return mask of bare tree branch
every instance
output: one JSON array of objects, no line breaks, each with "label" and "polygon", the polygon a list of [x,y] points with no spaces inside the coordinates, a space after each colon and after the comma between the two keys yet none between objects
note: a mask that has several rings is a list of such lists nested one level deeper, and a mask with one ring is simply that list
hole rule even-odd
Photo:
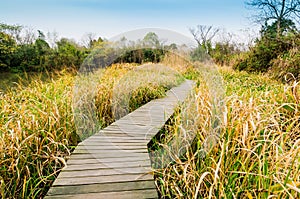
[{"label": "bare tree branch", "polygon": [[281,36],[280,35],[282,31],[282,25],[281,23],[285,20],[290,20],[298,22],[299,21],[300,11],[300,0],[250,0],[246,2],[247,5],[254,8],[254,9],[258,10],[258,15],[254,17],[256,22],[263,22],[266,24],[271,21],[276,23],[277,27],[277,36]]},{"label": "bare tree branch", "polygon": [[209,48],[208,50],[208,45],[217,34],[220,30],[219,28],[214,28],[213,26],[199,25],[198,24],[197,29],[193,28],[191,28],[189,29],[192,35],[196,42],[197,42],[198,46],[203,46],[207,52],[208,54]]}]

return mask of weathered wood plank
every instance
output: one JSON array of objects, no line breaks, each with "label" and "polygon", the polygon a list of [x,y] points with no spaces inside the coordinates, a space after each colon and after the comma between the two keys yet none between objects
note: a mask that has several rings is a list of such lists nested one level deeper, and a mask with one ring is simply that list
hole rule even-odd
[{"label": "weathered wood plank", "polygon": [[106,158],[98,159],[94,157],[87,158],[83,159],[77,158],[68,160],[67,165],[76,165],[89,164],[93,164],[110,163],[122,163],[131,162],[144,161],[149,162],[150,160],[150,158],[148,157],[142,156],[144,157],[138,156],[132,156],[134,157],[130,157],[114,158]]},{"label": "weathered wood plank", "polygon": [[64,168],[64,172],[65,170],[70,171],[77,171],[93,169],[101,169],[114,168],[118,169],[119,168],[138,167],[145,167],[149,166],[149,161],[147,160],[143,160],[145,161],[135,161],[131,162],[127,161],[121,162],[108,162],[108,163],[97,161],[91,162],[93,161],[86,162],[88,163],[82,162],[75,162],[78,164],[69,164]]},{"label": "weathered wood plank", "polygon": [[68,178],[56,178],[58,179],[54,182],[53,186],[72,185],[83,185],[87,184],[104,183],[124,182],[136,181],[145,180],[153,180],[153,176],[152,174],[144,173],[142,174],[124,174],[105,176],[90,176],[86,177]]},{"label": "weathered wood plank", "polygon": [[134,157],[145,158],[149,155],[148,154],[147,152],[142,153],[124,152],[119,151],[121,152],[117,152],[111,153],[113,152],[107,153],[94,153],[96,154],[88,153],[83,153],[85,154],[77,153],[73,153],[72,156],[73,159],[89,159],[93,158],[101,160],[107,158],[117,158],[122,159],[124,157]]},{"label": "weathered wood plank", "polygon": [[110,192],[123,191],[137,190],[154,189],[156,188],[153,179],[146,181],[126,182],[122,182],[94,184],[75,186],[77,185],[63,186],[56,186],[49,190],[48,194],[49,196],[54,195],[68,195],[94,193]]},{"label": "weathered wood plank", "polygon": [[95,146],[109,146],[113,145],[122,146],[143,146],[146,144],[139,142],[103,142],[93,141],[88,141],[90,142],[86,142],[84,145],[80,145],[80,147],[83,146],[83,147],[88,146],[86,147],[92,146],[90,147]]},{"label": "weathered wood plank", "polygon": [[144,136],[138,137],[127,137],[111,136],[100,136],[96,135],[98,136],[92,136],[92,138],[88,138],[87,140],[94,140],[101,141],[101,140],[105,141],[112,140],[112,141],[117,140],[123,140],[123,142],[127,142],[128,140],[128,142],[135,141],[139,141],[137,142],[145,140],[143,137]]},{"label": "weathered wood plank", "polygon": [[100,160],[102,157],[103,161],[105,159],[112,159],[114,158],[120,160],[128,157],[132,158],[137,157],[135,158],[140,158],[140,160],[145,160],[149,159],[149,157],[147,153],[133,153],[127,152],[129,153],[118,153],[114,154],[114,156],[110,154],[93,154],[89,153],[81,154],[80,153],[76,154],[72,154],[72,159],[96,159]]},{"label": "weathered wood plank", "polygon": [[143,144],[144,145],[121,145],[115,144],[109,143],[111,144],[104,145],[100,144],[96,145],[88,145],[80,146],[76,147],[76,150],[88,150],[86,151],[95,150],[133,150],[140,149],[138,150],[144,149],[142,150],[147,150],[147,146]]},{"label": "weathered wood plank", "polygon": [[81,194],[67,195],[59,195],[49,196],[46,198],[51,199],[63,199],[67,198],[78,199],[123,199],[130,199],[134,198],[143,199],[157,198],[157,190],[155,189],[142,189],[140,190],[122,191],[94,193]]},{"label": "weathered wood plank", "polygon": [[[104,169],[89,169],[77,171],[71,171],[68,169],[63,170],[60,174],[60,178],[68,178],[87,177],[106,176],[116,175],[127,174],[142,174],[149,173],[150,170],[151,172],[151,166],[150,168],[148,164],[146,167],[130,167],[126,166],[122,168],[114,168],[112,167]],[[106,165],[109,166],[111,165]]]},{"label": "weathered wood plank", "polygon": [[[121,155],[123,155],[125,153],[148,153],[147,149],[137,149],[139,148],[127,149],[116,148],[108,149],[106,147],[106,150],[100,149],[95,149],[81,148],[83,149],[78,148],[80,149],[75,149],[73,152],[73,154],[89,154],[87,153],[93,154],[104,155],[101,157],[122,157]],[[120,154],[120,150],[123,153],[121,154]],[[108,155],[109,154],[111,155]]]}]

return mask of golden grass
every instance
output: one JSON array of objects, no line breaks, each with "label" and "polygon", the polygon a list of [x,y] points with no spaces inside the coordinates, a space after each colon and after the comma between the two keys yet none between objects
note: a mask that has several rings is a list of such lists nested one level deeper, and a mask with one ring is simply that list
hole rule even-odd
[{"label": "golden grass", "polygon": [[[123,64],[125,65],[116,65],[99,71],[95,74],[91,76],[95,85],[95,95],[89,95],[92,87],[85,87],[90,85],[81,85],[82,79],[78,82],[78,77],[68,73],[63,73],[54,80],[44,83],[38,77],[27,86],[24,86],[20,83],[17,88],[1,93],[0,110],[0,180],[1,194],[2,198],[39,198],[46,194],[48,189],[60,170],[66,165],[66,159],[76,144],[87,135],[80,134],[81,123],[77,121],[79,116],[87,113],[93,115],[90,117],[96,117],[100,127],[105,127],[115,120],[112,109],[112,99],[114,87],[129,73],[137,69],[135,65]],[[166,90],[180,82],[181,77],[171,74],[167,80],[154,83],[155,79],[152,80],[153,84],[145,85],[141,87],[134,87],[137,89],[129,95],[130,111],[154,98],[162,97]],[[88,113],[89,110],[81,112],[80,105],[84,108],[92,102],[95,107],[94,112]],[[78,94],[84,94],[83,99],[88,100],[82,104],[76,104],[76,97],[81,96]],[[78,87],[84,89],[74,89]],[[91,88],[88,90],[83,90],[87,88]]]},{"label": "golden grass", "polygon": [[16,90],[7,92],[1,96],[0,107],[0,151],[1,156],[0,161],[1,171],[1,193],[3,198],[12,198],[37,197],[41,195],[43,191],[41,188],[49,185],[61,167],[65,165],[65,156],[69,155],[70,151],[69,147],[77,143],[73,121],[71,104],[72,96],[72,75],[64,74],[58,80],[50,83],[43,83],[38,80],[31,82],[31,87],[23,88],[21,84]]},{"label": "golden grass", "polygon": [[[300,93],[298,81],[288,85],[284,85],[266,77],[223,69],[220,71],[225,83],[224,111],[222,115],[221,132],[219,139],[211,139],[210,136],[213,131],[212,124],[214,117],[212,98],[213,89],[209,88],[205,78],[201,78],[201,72],[194,68],[179,55],[168,55],[163,63],[183,73],[187,77],[195,80],[198,84],[193,94],[187,102],[181,106],[171,123],[165,127],[160,146],[169,147],[166,142],[180,137],[181,144],[191,142],[190,138],[184,141],[186,135],[197,135],[190,148],[186,146],[184,156],[175,157],[176,161],[170,164],[164,169],[156,169],[156,180],[161,196],[167,198],[300,198],[300,192]],[[92,85],[95,90],[88,90],[90,81],[79,81],[72,75],[68,73],[63,73],[56,79],[46,83],[37,79],[28,86],[20,84],[17,88],[0,94],[0,184],[2,198],[32,198],[41,197],[45,194],[61,168],[65,166],[67,157],[79,140],[93,132],[83,131],[96,124],[95,131],[106,126],[125,113],[134,109],[152,99],[162,97],[167,89],[179,83],[182,79],[178,74],[162,70],[152,77],[154,69],[136,72],[136,65],[124,65],[116,65],[100,71],[94,75]],[[121,99],[125,100],[128,110],[124,109]],[[85,116],[90,121],[82,121],[80,116]],[[144,76],[149,76],[147,81],[141,82]],[[86,124],[86,129],[80,130],[82,124]],[[83,101],[78,101],[78,96],[82,96]],[[157,76],[163,77],[159,82]],[[79,86],[78,90],[74,89],[75,85]],[[118,111],[114,108],[122,108]]]},{"label": "golden grass", "polygon": [[[203,157],[203,150],[206,146],[208,137],[211,131],[211,123],[212,109],[210,97],[206,87],[201,77],[197,78],[200,83],[196,90],[196,95],[192,98],[197,104],[191,109],[189,103],[182,107],[181,113],[175,116],[167,134],[172,136],[180,131],[187,131],[193,128],[197,138],[184,156],[177,158],[176,162],[170,164],[167,168],[157,170],[156,179],[161,195],[165,198],[300,198],[300,124],[299,83],[295,82],[291,85],[284,85],[266,77],[224,69],[220,71],[226,85],[225,109],[222,121],[220,139]],[[194,114],[193,127],[182,129],[186,120],[186,114],[190,112],[195,113],[196,109],[198,114]]]}]

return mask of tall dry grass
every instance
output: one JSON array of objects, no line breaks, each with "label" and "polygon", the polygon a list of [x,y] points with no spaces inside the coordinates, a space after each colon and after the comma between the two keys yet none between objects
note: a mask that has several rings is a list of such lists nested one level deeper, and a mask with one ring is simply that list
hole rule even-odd
[{"label": "tall dry grass", "polygon": [[[39,198],[45,195],[51,184],[61,169],[66,165],[66,161],[72,150],[82,138],[76,126],[76,118],[74,114],[74,98],[75,84],[77,84],[76,77],[72,74],[63,71],[60,75],[51,81],[44,82],[38,77],[33,81],[32,79],[29,85],[20,83],[17,87],[0,94],[0,175],[0,180],[1,194],[2,198]],[[86,98],[93,102],[95,107],[98,125],[104,127],[113,122],[115,118],[112,112],[113,92],[114,88],[125,75],[133,71],[139,66],[134,65],[124,64],[122,65],[114,65],[100,71],[92,76],[96,85],[95,90],[96,95],[92,98]],[[171,75],[173,78],[166,78],[167,81],[162,81],[154,84],[137,87],[135,91],[131,93],[129,102],[131,107],[130,111],[152,99],[164,96],[165,90],[180,82],[180,77]]]},{"label": "tall dry grass", "polygon": [[39,197],[45,193],[45,189],[49,186],[59,171],[65,164],[65,157],[70,154],[71,145],[76,145],[77,141],[73,120],[71,103],[72,97],[72,75],[64,74],[55,81],[48,83],[44,83],[38,79],[32,81],[30,87],[25,88],[20,83],[17,89],[1,94],[0,109],[0,153],[1,155],[0,160],[1,192],[2,198],[14,198]]},{"label": "tall dry grass", "polygon": [[[289,85],[282,84],[266,77],[223,69],[221,71],[226,87],[225,108],[222,120],[220,139],[211,147],[207,147],[207,143],[211,145],[211,140],[206,140],[211,133],[212,120],[212,107],[209,93],[204,81],[197,75],[192,75],[199,82],[195,95],[191,98],[196,102],[192,108],[188,103],[181,108],[180,114],[175,115],[165,134],[172,136],[180,131],[188,131],[192,129],[197,137],[183,157],[178,157],[164,169],[156,169],[156,181],[162,198],[300,198],[300,88],[299,81]],[[197,111],[190,126],[186,126],[186,113]],[[200,72],[195,70],[195,74]]]}]

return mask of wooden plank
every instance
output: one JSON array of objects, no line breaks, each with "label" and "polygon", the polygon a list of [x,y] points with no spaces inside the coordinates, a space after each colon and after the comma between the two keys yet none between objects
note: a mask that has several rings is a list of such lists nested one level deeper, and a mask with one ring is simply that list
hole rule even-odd
[{"label": "wooden plank", "polygon": [[146,174],[124,174],[105,176],[91,176],[87,177],[67,178],[57,178],[53,185],[53,186],[72,185],[83,185],[87,184],[104,183],[123,182],[135,181],[146,180],[153,180],[153,176],[154,175],[145,173]]},{"label": "wooden plank", "polygon": [[[124,133],[126,134],[128,132],[125,132],[128,130],[132,132],[140,134],[144,133],[145,132],[141,132],[141,128],[137,127],[133,125],[129,125],[124,127],[125,126],[116,125],[114,126],[109,126],[111,127],[104,130],[106,131],[100,131],[100,132],[95,134],[96,136],[101,135],[103,135],[111,133],[118,133],[123,134],[121,133],[125,134]],[[153,126],[149,127],[148,126],[147,131],[151,130],[150,131],[154,128],[159,129],[159,127],[157,127],[155,125]],[[124,131],[125,129],[126,131]]]},{"label": "wooden plank", "polygon": [[99,149],[75,149],[73,152],[73,154],[97,154],[98,156],[105,157],[123,157],[123,154],[127,154],[127,153],[131,154],[140,153],[144,153],[148,154],[148,151],[144,149],[139,149],[133,148],[135,149],[105,149],[107,150]]},{"label": "wooden plank", "polygon": [[72,156],[72,159],[70,159],[67,161],[67,165],[73,165],[90,164],[111,163],[115,162],[116,163],[128,162],[145,161],[149,161],[150,163],[150,159],[149,156],[141,156],[123,157],[122,158],[118,157],[106,158],[98,159],[92,156],[89,159],[88,157],[83,159],[84,158],[79,157],[75,158],[77,157]]},{"label": "wooden plank", "polygon": [[157,198],[157,190],[155,189],[143,189],[141,190],[121,191],[115,192],[111,192],[91,193],[84,194],[64,195],[60,195],[48,196],[45,198],[50,199],[66,199],[70,198],[75,199],[119,199],[130,199],[134,198],[143,199]]},{"label": "wooden plank", "polygon": [[92,154],[88,153],[90,154],[74,154],[72,155],[72,159],[76,160],[81,159],[81,160],[88,159],[98,159],[101,163],[101,161],[105,162],[106,159],[110,161],[115,161],[119,162],[124,161],[131,158],[131,159],[135,158],[141,160],[145,160],[149,159],[149,158],[148,154],[142,153],[137,154],[131,153],[126,153],[116,156],[107,155],[99,154]]},{"label": "wooden plank", "polygon": [[106,183],[102,183],[86,185],[82,185],[78,186],[74,185],[66,186],[56,186],[49,190],[48,194],[49,196],[54,195],[68,195],[94,193],[111,192],[122,191],[139,190],[150,189],[154,189],[156,188],[153,180],[149,180],[147,181],[127,182]]},{"label": "wooden plank", "polygon": [[76,146],[76,150],[88,150],[86,151],[95,150],[135,150],[133,149],[145,150],[147,151],[148,149],[146,145],[145,144],[137,145],[120,145],[117,143],[115,144],[111,143],[107,143],[107,145],[81,145],[77,147]]},{"label": "wooden plank", "polygon": [[[121,139],[121,136],[123,139],[123,143],[124,141],[124,139],[129,140],[140,140],[149,141],[149,139],[145,138],[145,135],[150,133],[153,134],[154,134],[153,132],[143,131],[143,133],[139,133],[132,131],[127,130],[127,132],[126,133],[122,132],[116,132],[118,131],[112,132],[104,133],[101,135],[96,135],[95,134],[94,139],[98,139],[107,140],[113,141],[115,136],[115,139]],[[126,129],[124,128],[123,130],[125,131]],[[105,138],[108,137],[110,138]]]},{"label": "wooden plank", "polygon": [[[138,132],[132,131],[129,129],[123,128],[125,129],[120,130],[119,132],[117,131],[106,132],[100,135],[95,135],[95,138],[99,138],[99,139],[104,137],[112,137],[108,139],[112,140],[114,136],[115,137],[119,137],[114,139],[120,139],[122,137],[126,139],[127,137],[132,139],[134,140],[138,139],[142,139],[146,141],[150,141],[145,138],[145,134],[156,134],[157,129],[159,129],[160,128],[155,128],[149,129],[146,131],[142,131],[142,133]],[[120,132],[126,130],[128,132]]]},{"label": "wooden plank", "polygon": [[92,141],[88,141],[90,142],[85,142],[84,145],[83,144],[78,146],[78,147],[80,146],[109,146],[113,145],[122,146],[145,146],[145,143],[137,142],[112,142],[114,141],[110,142],[104,142]]},{"label": "wooden plank", "polygon": [[119,168],[138,167],[146,167],[150,165],[150,164],[148,160],[146,161],[141,161],[127,162],[129,161],[121,162],[110,162],[107,164],[108,163],[99,162],[95,162],[81,163],[77,162],[78,164],[68,164],[64,169],[64,170],[71,171],[77,171],[93,169],[100,169],[115,168]]},{"label": "wooden plank", "polygon": [[94,136],[91,138],[86,139],[89,141],[89,140],[106,141],[114,141],[118,140],[116,141],[122,140],[124,142],[132,142],[137,141],[135,142],[145,141],[145,138],[143,136],[139,137],[126,137],[110,136]]},{"label": "wooden plank", "polygon": [[148,156],[148,153],[146,152],[137,152],[123,151],[119,151],[117,152],[108,152],[110,153],[105,152],[91,153],[87,152],[85,153],[81,153],[73,152],[72,157],[72,158],[76,159],[81,158],[79,159],[84,159],[91,158],[91,157],[100,159],[105,158],[114,158],[131,157],[143,157]]},{"label": "wooden plank", "polygon": [[128,166],[121,168],[112,168],[114,167],[103,169],[89,169],[77,171],[72,171],[68,169],[63,170],[60,174],[60,178],[68,178],[87,177],[106,176],[116,175],[127,174],[141,174],[150,173],[151,169],[150,163],[147,167],[126,167]]},{"label": "wooden plank", "polygon": [[[118,135],[123,137],[124,135],[129,136],[127,135],[132,135],[132,137],[135,137],[139,135],[143,135],[146,133],[151,133],[156,134],[159,129],[162,128],[158,125],[154,125],[154,123],[152,126],[147,128],[148,129],[142,129],[138,127],[133,125],[124,127],[124,126],[121,127],[117,125],[118,126],[114,126],[114,128],[107,129],[98,133],[97,133],[93,136],[99,136],[114,137],[118,137]],[[114,135],[111,135],[112,134]]]},{"label": "wooden plank", "polygon": [[[102,143],[104,142],[119,143],[117,142],[128,143],[148,143],[149,141],[150,140],[146,140],[145,135],[142,136],[136,137],[130,137],[130,140],[128,137],[124,137],[124,139],[123,139],[120,137],[116,138],[112,137],[107,137],[103,136],[103,137],[98,136],[92,137],[95,139],[85,141],[87,142],[91,142],[89,141]],[[84,145],[84,143],[80,144],[83,145]]]},{"label": "wooden plank", "polygon": [[88,143],[94,143],[96,142],[100,144],[105,143],[129,143],[127,144],[131,143],[136,144],[134,143],[146,144],[150,141],[146,140],[144,139],[146,138],[140,139],[132,139],[128,140],[130,139],[125,140],[119,139],[121,138],[116,139],[110,138],[112,139],[106,139],[96,138],[92,140],[85,140],[87,141],[83,144]]}]

